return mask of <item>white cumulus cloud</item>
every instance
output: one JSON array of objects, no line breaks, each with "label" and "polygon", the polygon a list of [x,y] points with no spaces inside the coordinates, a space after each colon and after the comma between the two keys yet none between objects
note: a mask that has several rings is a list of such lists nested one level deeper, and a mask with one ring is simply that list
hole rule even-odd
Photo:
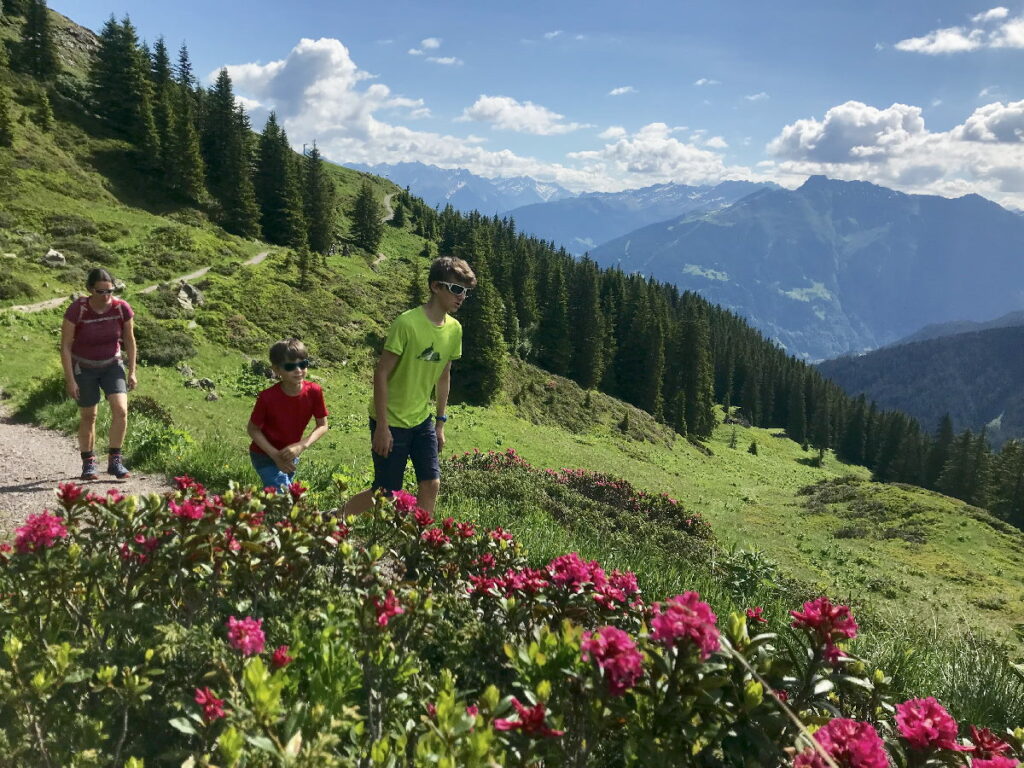
[{"label": "white cumulus cloud", "polygon": [[565,134],[587,126],[576,122],[564,123],[564,116],[546,108],[528,101],[522,102],[510,97],[481,95],[474,104],[464,110],[458,121],[473,121],[490,123],[493,129],[540,135]]},{"label": "white cumulus cloud", "polygon": [[450,57],[427,57],[426,61],[447,66],[462,66],[464,62],[460,58],[448,56]]},{"label": "white cumulus cloud", "polygon": [[716,149],[723,149],[728,148],[728,144],[722,136],[713,136],[704,142],[705,146]]},{"label": "white cumulus cloud", "polygon": [[720,81],[713,79],[702,77],[695,81],[694,85],[699,87],[704,86],[717,85],[721,85]]},{"label": "white cumulus cloud", "polygon": [[546,40],[551,40],[563,34],[563,30],[555,30],[553,31],[545,32],[543,36]]},{"label": "white cumulus cloud", "polygon": [[1010,18],[1008,9],[1004,7],[997,7],[970,17],[972,26],[962,25],[943,28],[931,31],[922,36],[904,39],[897,42],[895,48],[902,51],[933,55],[963,53],[988,48],[1024,48],[1024,16]]},{"label": "white cumulus cloud", "polygon": [[434,50],[440,47],[442,42],[440,38],[434,37],[429,37],[422,40],[420,44],[423,49],[428,50]]},{"label": "white cumulus cloud", "polygon": [[785,126],[766,148],[777,160],[759,164],[762,171],[782,183],[806,174],[824,174],[834,178],[865,180],[908,192],[957,196],[973,192],[1013,207],[1024,206],[1024,101],[1005,104],[998,102],[977,109],[964,123],[944,132],[930,132],[926,127],[920,107],[896,103],[882,110],[853,100],[828,110],[823,119],[806,118]]},{"label": "white cumulus cloud", "polygon": [[744,96],[746,100],[754,102],[766,100],[770,98],[768,93],[762,91],[757,93]]},{"label": "white cumulus cloud", "polygon": [[614,88],[610,91],[608,95],[615,96],[622,95],[630,93],[635,93],[636,89],[630,85],[628,86],[622,86]]},{"label": "white cumulus cloud", "polygon": [[617,139],[626,136],[627,132],[623,126],[611,126],[610,127],[598,134],[598,138],[605,139]]}]

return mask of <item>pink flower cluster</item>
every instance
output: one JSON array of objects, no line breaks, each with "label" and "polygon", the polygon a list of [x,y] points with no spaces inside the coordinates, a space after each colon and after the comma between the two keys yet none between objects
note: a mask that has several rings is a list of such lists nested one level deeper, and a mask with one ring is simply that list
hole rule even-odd
[{"label": "pink flower cluster", "polygon": [[297,502],[309,489],[299,482],[293,482],[288,486],[288,490],[293,502]]},{"label": "pink flower cluster", "polygon": [[21,555],[52,547],[57,540],[67,537],[68,532],[61,518],[45,511],[39,514],[29,514],[24,525],[15,530],[15,548]]},{"label": "pink flower cluster", "polygon": [[672,598],[664,604],[655,603],[653,607],[653,617],[651,621],[651,636],[654,641],[669,647],[676,647],[683,643],[690,643],[699,650],[701,658],[705,660],[720,648],[720,634],[716,624],[717,618],[708,604],[701,601],[698,592],[690,591]]},{"label": "pink flower cluster", "polygon": [[573,593],[579,593],[589,586],[593,588],[595,601],[604,609],[615,609],[617,605],[626,603],[629,598],[639,594],[639,587],[634,573],[614,570],[609,578],[597,561],[585,562],[576,552],[554,558],[547,567],[553,583]]},{"label": "pink flower cluster", "polygon": [[202,708],[202,715],[204,722],[209,723],[225,716],[224,704],[224,700],[217,698],[213,693],[209,687],[195,689],[194,701]]},{"label": "pink flower cluster", "polygon": [[82,487],[74,483],[69,482],[67,483],[58,483],[57,498],[60,504],[66,509],[70,509],[83,496],[84,490]]},{"label": "pink flower cluster", "polygon": [[919,750],[945,749],[961,751],[956,742],[958,731],[957,723],[944,707],[932,697],[909,700],[897,705],[895,720],[900,733],[910,746]]},{"label": "pink flower cluster", "polygon": [[[823,749],[835,762],[841,768],[887,768],[889,761],[883,742],[875,729],[871,724],[843,718],[835,718],[815,732],[814,738]],[[797,756],[794,762],[794,768],[830,768],[814,748],[807,748]]]},{"label": "pink flower cluster", "polygon": [[594,660],[603,671],[610,695],[618,696],[634,686],[643,674],[643,658],[631,637],[623,630],[610,626],[604,626],[593,632],[584,633],[581,649],[583,661]]},{"label": "pink flower cluster", "polygon": [[155,536],[148,537],[141,533],[132,538],[132,543],[126,542],[122,543],[119,547],[119,553],[121,558],[126,561],[135,560],[141,564],[147,562],[152,552],[156,550],[159,545],[159,538]]},{"label": "pink flower cluster", "polygon": [[[544,570],[524,567],[520,569],[508,569],[504,576],[470,575],[469,580],[472,585],[469,590],[469,594],[474,594],[491,596],[500,595],[511,597],[516,594],[527,595],[534,595],[549,587],[550,583]],[[491,567],[493,567],[493,555],[486,553],[490,558]]]},{"label": "pink flower cluster", "polygon": [[294,659],[288,654],[289,646],[285,645],[281,645],[273,652],[271,659],[271,667],[276,670],[284,667],[291,663]]},{"label": "pink flower cluster", "polygon": [[398,490],[393,492],[392,497],[396,511],[406,514],[411,513],[417,509],[417,497],[403,490]]},{"label": "pink flower cluster", "polygon": [[379,627],[386,627],[390,619],[398,615],[405,613],[405,609],[401,605],[396,596],[394,590],[388,590],[383,602],[373,597],[372,602],[376,612],[376,619]]},{"label": "pink flower cluster", "polygon": [[519,720],[500,718],[493,720],[493,727],[497,730],[501,731],[518,730],[525,734],[532,736],[553,738],[562,736],[565,732],[564,730],[556,730],[549,727],[546,721],[546,708],[543,702],[538,702],[534,707],[527,707],[521,704],[516,697],[512,697],[510,701],[517,713]]},{"label": "pink flower cluster", "polygon": [[1011,750],[1011,746],[987,728],[980,728],[969,726],[972,746],[962,751],[974,753],[976,765],[978,758],[986,759],[1002,756]]},{"label": "pink flower cluster", "polygon": [[446,535],[442,529],[434,527],[424,530],[421,535],[420,539],[434,548],[439,548],[451,541],[450,537]]},{"label": "pink flower cluster", "polygon": [[825,648],[824,658],[831,664],[835,664],[843,654],[836,644],[842,638],[854,638],[857,634],[858,626],[848,605],[833,605],[826,595],[803,604],[803,611],[791,610],[790,614],[793,618],[792,627],[809,630]]},{"label": "pink flower cluster", "polygon": [[226,624],[228,628],[228,640],[230,645],[245,656],[249,656],[262,653],[265,646],[265,635],[262,629],[262,619],[247,617],[239,621],[232,615]]}]

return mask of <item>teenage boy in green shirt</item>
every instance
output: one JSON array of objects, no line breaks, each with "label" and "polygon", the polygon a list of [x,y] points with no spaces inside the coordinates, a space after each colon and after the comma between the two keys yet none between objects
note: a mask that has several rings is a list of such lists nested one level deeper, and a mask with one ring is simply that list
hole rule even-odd
[{"label": "teenage boy in green shirt", "polygon": [[[476,276],[464,260],[452,257],[440,257],[432,263],[428,276],[431,295],[427,303],[402,313],[391,325],[373,377],[373,398],[370,404],[370,424],[374,479],[372,487],[353,496],[345,507],[345,514],[361,514],[373,504],[373,492],[379,489],[388,494],[401,489],[406,463],[411,457],[418,482],[417,505],[433,513],[440,485],[439,454],[445,443],[444,430],[452,361],[462,355],[462,326],[453,316],[476,285]],[[436,425],[430,402],[436,389]]]}]

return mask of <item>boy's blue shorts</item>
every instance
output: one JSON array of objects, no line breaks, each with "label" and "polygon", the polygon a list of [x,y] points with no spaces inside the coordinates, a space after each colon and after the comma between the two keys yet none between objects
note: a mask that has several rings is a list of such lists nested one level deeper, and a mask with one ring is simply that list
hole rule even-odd
[{"label": "boy's blue shorts", "polygon": [[[382,489],[389,492],[401,489],[407,460],[411,457],[416,476],[417,482],[421,482],[440,478],[440,472],[435,428],[432,416],[428,416],[424,422],[411,428],[389,427],[393,440],[392,450],[386,458],[372,452],[374,467],[373,489]],[[369,422],[371,439],[376,426],[376,421],[371,418]]]},{"label": "boy's blue shorts", "polygon": [[[271,487],[284,491],[294,480],[295,470],[288,474],[280,470],[272,459],[265,454],[251,451],[250,456],[252,464],[260,478],[264,488]],[[293,460],[296,467],[299,461],[298,456]]]}]

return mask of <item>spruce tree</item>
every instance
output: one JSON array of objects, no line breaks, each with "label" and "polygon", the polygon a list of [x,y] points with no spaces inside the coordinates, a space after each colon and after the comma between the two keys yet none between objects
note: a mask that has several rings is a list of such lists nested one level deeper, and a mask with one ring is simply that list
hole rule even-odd
[{"label": "spruce tree", "polygon": [[273,243],[300,248],[307,244],[301,197],[292,160],[292,151],[288,143],[285,131],[278,125],[275,112],[271,112],[259,140],[254,184],[261,213],[261,222],[264,239]]},{"label": "spruce tree", "polygon": [[173,112],[174,119],[170,141],[170,150],[166,155],[167,181],[170,188],[192,203],[201,203],[205,196],[205,172],[199,138],[193,108],[191,94],[179,88],[175,97],[176,105]]},{"label": "spruce tree", "polygon": [[22,38],[19,48],[18,62],[21,70],[43,80],[51,80],[60,72],[60,66],[56,51],[47,7],[44,0],[30,0],[25,7],[25,22],[22,29]]},{"label": "spruce tree", "polygon": [[8,148],[13,146],[14,142],[14,124],[11,103],[7,93],[7,88],[0,84],[0,147]]},{"label": "spruce tree", "polygon": [[384,233],[383,208],[375,196],[369,183],[364,181],[354,201],[349,215],[351,235],[356,245],[371,254],[376,253]]},{"label": "spruce tree", "polygon": [[937,489],[943,493],[966,501],[970,493],[970,488],[973,482],[971,476],[973,469],[975,439],[971,430],[967,429],[957,436],[950,448],[947,461],[936,483]]},{"label": "spruce tree", "polygon": [[159,144],[159,168],[168,179],[173,175],[175,122],[174,107],[174,87],[172,70],[168,52],[164,38],[159,36],[153,49],[150,75],[153,93],[152,99],[154,124]]},{"label": "spruce tree", "polygon": [[788,419],[786,427],[786,432],[793,441],[803,444],[807,439],[807,426],[805,397],[803,376],[800,376],[791,381],[788,405]]},{"label": "spruce tree", "polygon": [[39,88],[36,92],[34,98],[35,103],[32,112],[33,121],[44,131],[49,131],[53,128],[54,116],[49,96],[45,88]]},{"label": "spruce tree", "polygon": [[393,227],[397,229],[405,228],[406,220],[405,207],[396,195],[392,198],[391,203],[393,213],[389,223]]},{"label": "spruce tree", "polygon": [[1000,451],[993,459],[991,482],[989,492],[990,504],[989,509],[995,515],[1019,528],[1024,528],[1024,440],[1010,440],[1005,443]]},{"label": "spruce tree", "polygon": [[458,398],[472,404],[484,405],[494,402],[501,391],[507,365],[505,341],[502,330],[504,309],[499,295],[492,281],[488,261],[488,246],[475,231],[456,250],[456,255],[469,263],[477,276],[477,285],[473,293],[463,304],[459,314],[465,338],[471,346],[471,352],[453,364],[453,387]]},{"label": "spruce tree", "polygon": [[249,131],[248,121],[243,109],[239,106],[232,116],[233,129],[229,136],[230,141],[227,160],[227,177],[232,183],[224,192],[221,200],[224,214],[224,225],[227,230],[244,237],[255,238],[260,235],[260,211],[252,179],[251,168],[251,156],[247,138]]},{"label": "spruce tree", "polygon": [[851,409],[844,425],[842,433],[837,445],[837,456],[841,461],[854,464],[864,464],[866,430],[867,408],[865,397],[862,393],[857,399]]},{"label": "spruce tree", "polygon": [[559,375],[567,375],[571,353],[568,311],[568,298],[562,263],[557,258],[550,258],[545,276],[545,284],[543,292],[543,305],[540,310],[540,317],[535,339],[534,352],[536,363],[547,371]]},{"label": "spruce tree", "polygon": [[685,391],[685,420],[690,434],[700,439],[710,438],[715,425],[714,407],[713,368],[710,345],[710,329],[708,319],[702,304],[693,299],[686,302],[681,328],[683,364],[682,386]]},{"label": "spruce tree", "polygon": [[2,0],[2,10],[4,15],[25,17],[28,14],[29,6],[34,0]]},{"label": "spruce tree", "polygon": [[942,416],[936,438],[930,449],[925,465],[923,483],[926,488],[936,489],[938,480],[949,458],[950,451],[955,440],[952,418],[948,412]]},{"label": "spruce tree", "polygon": [[334,244],[334,236],[336,201],[336,189],[333,181],[327,174],[320,151],[315,142],[304,161],[304,176],[302,188],[304,199],[304,212],[307,229],[309,245],[313,251],[322,254],[328,253]]},{"label": "spruce tree", "polygon": [[149,62],[141,52],[135,28],[127,17],[119,24],[112,16],[105,25],[99,37],[99,48],[91,66],[89,79],[96,111],[118,132],[127,138],[153,163],[158,159],[159,143],[152,111],[152,94],[149,76]]},{"label": "spruce tree", "polygon": [[571,270],[571,282],[568,293],[568,306],[570,330],[570,358],[569,375],[584,389],[595,389],[600,383],[605,363],[603,351],[604,339],[604,324],[601,311],[598,267],[591,259],[585,257]]}]

